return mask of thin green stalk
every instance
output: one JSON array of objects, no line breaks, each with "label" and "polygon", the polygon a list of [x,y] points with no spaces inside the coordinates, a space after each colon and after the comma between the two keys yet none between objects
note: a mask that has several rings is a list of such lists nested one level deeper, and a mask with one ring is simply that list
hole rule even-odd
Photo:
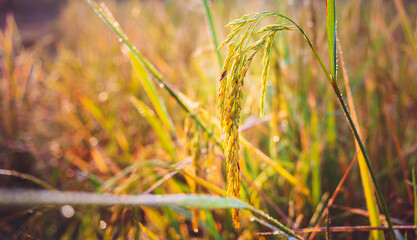
[{"label": "thin green stalk", "polygon": [[208,1],[207,0],[203,0],[204,5],[208,22],[209,24],[211,34],[215,49],[217,56],[218,62],[221,69],[223,65],[220,52],[218,48],[218,41],[216,33],[212,16],[210,9],[208,5]]}]

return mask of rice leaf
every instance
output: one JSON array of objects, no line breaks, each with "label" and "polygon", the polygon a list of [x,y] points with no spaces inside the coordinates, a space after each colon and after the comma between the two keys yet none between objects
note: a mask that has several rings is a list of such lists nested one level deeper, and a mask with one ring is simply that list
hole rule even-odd
[{"label": "rice leaf", "polygon": [[147,71],[143,65],[132,52],[129,52],[129,57],[136,73],[141,84],[144,88],[159,118],[167,129],[175,136],[177,135],[176,132],[175,127],[163,101],[158,94],[156,90],[155,85],[149,77]]},{"label": "rice leaf", "polygon": [[109,130],[111,129],[112,124],[109,120],[105,118],[103,113],[101,110],[91,99],[84,95],[80,93],[77,93],[78,98],[81,103],[84,107],[100,124],[104,129]]},{"label": "rice leaf", "polygon": [[230,208],[237,209],[246,209],[268,221],[272,222],[275,226],[279,228],[286,237],[290,236],[298,239],[302,239],[292,231],[270,216],[262,211],[237,199],[222,197],[205,195],[185,194],[147,195],[128,195],[100,194],[80,192],[69,192],[40,190],[20,190],[0,189],[0,208],[21,206],[46,205],[87,205],[102,206],[125,205],[134,206],[157,207],[185,207],[205,209],[226,209]]},{"label": "rice leaf", "polygon": [[158,237],[151,231],[142,224],[139,222],[137,222],[140,227],[147,236],[152,240],[158,240]]},{"label": "rice leaf", "polygon": [[214,25],[214,23],[210,9],[209,5],[208,7],[208,2],[207,0],[203,0],[204,5],[206,14],[207,20],[209,24],[211,34],[213,42],[217,56],[218,62],[221,69],[223,66],[222,59],[221,61],[221,56],[220,52],[218,48],[218,41]]},{"label": "rice leaf", "polygon": [[249,142],[244,138],[241,135],[240,140],[240,141],[244,147],[255,154],[261,159],[273,168],[277,173],[285,178],[289,183],[298,188],[304,194],[308,196],[310,195],[310,192],[307,187],[306,187],[295,177],[286,170],[278,163],[274,161],[264,154],[263,152],[256,148]]},{"label": "rice leaf", "polygon": [[331,65],[331,74],[334,80],[336,79],[336,75],[337,71],[336,72],[337,62],[336,40],[336,26],[337,28],[336,21],[336,17],[335,0],[327,0],[326,2],[327,24],[327,28],[328,46],[329,54]]},{"label": "rice leaf", "polygon": [[161,121],[156,117],[152,109],[151,109],[145,104],[141,101],[133,96],[131,96],[130,99],[131,102],[138,111],[148,122],[152,128],[155,132],[163,147],[172,158],[173,159],[175,159],[175,149],[173,145],[169,135],[165,130],[162,125]]}]

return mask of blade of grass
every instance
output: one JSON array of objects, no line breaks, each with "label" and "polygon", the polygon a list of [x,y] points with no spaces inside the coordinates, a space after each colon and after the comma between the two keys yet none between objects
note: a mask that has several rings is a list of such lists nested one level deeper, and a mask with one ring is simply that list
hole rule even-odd
[{"label": "blade of grass", "polygon": [[145,234],[152,240],[158,240],[158,237],[151,231],[142,224],[139,222],[137,222],[140,228],[141,229],[142,229]]},{"label": "blade of grass", "polygon": [[177,171],[182,169],[191,163],[192,159],[190,158],[178,164],[179,165],[175,168],[179,170],[172,171],[163,176],[163,178],[162,178],[145,191],[143,194],[149,194],[157,188],[166,181],[171,178],[179,172]]},{"label": "blade of grass", "polygon": [[124,177],[138,168],[144,166],[154,163],[151,161],[142,161],[133,164],[120,171],[119,173],[108,179],[102,184],[101,185],[98,192],[100,193],[105,192],[109,190],[119,181]]},{"label": "blade of grass", "polygon": [[205,195],[183,194],[149,195],[126,195],[102,194],[75,192],[49,191],[21,190],[0,189],[0,206],[4,207],[36,205],[90,205],[101,206],[124,205],[156,207],[188,207],[204,209],[218,209],[236,208],[245,209],[271,222],[286,235],[299,239],[301,238],[272,217],[260,210],[256,209],[252,206],[237,199],[226,197],[222,197]]},{"label": "blade of grass", "polygon": [[[369,215],[369,219],[371,226],[376,227],[381,226],[381,222],[379,216],[379,211],[377,203],[375,197],[371,181],[364,157],[357,140],[355,140],[355,144],[358,154],[358,162],[359,164],[362,183],[364,190],[365,198]],[[340,61],[347,95],[348,99],[349,109],[356,127],[359,133],[359,125],[354,105],[353,100],[352,94],[350,90],[349,81],[344,63],[344,60],[340,44],[338,41],[339,55]],[[371,233],[374,239],[384,239],[383,233],[380,231],[372,231]]]},{"label": "blade of grass", "polygon": [[336,72],[337,64],[336,43],[336,38],[337,40],[336,33],[337,33],[336,28],[337,27],[336,22],[336,15],[335,0],[326,0],[327,31],[329,55],[331,64],[331,72],[333,79],[336,79],[337,71]]},{"label": "blade of grass", "polygon": [[130,99],[131,102],[138,111],[148,122],[152,128],[155,132],[163,147],[172,158],[173,159],[175,159],[175,149],[173,145],[169,135],[168,134],[164,129],[161,122],[155,115],[153,111],[145,104],[144,103],[133,96],[131,96]]},{"label": "blade of grass", "polygon": [[158,116],[164,125],[171,133],[175,137],[177,136],[176,132],[175,127],[170,116],[169,115],[165,105],[156,91],[154,83],[149,79],[148,74],[142,63],[141,64],[135,56],[134,56],[132,52],[129,52],[129,57],[137,75],[140,82],[144,88]]},{"label": "blade of grass", "polygon": [[218,41],[216,33],[212,16],[210,9],[209,5],[208,7],[208,2],[207,0],[203,0],[204,5],[207,18],[209,25],[212,38],[215,49],[217,56],[218,62],[221,69],[223,65],[220,52],[218,48]]},{"label": "blade of grass", "polygon": [[242,136],[240,136],[240,141],[243,145],[246,148],[252,152],[261,159],[273,168],[278,174],[282,176],[290,183],[296,187],[299,188],[302,193],[308,196],[310,195],[310,191],[296,178],[287,171],[278,163],[274,161],[264,154],[263,152],[256,148]]},{"label": "blade of grass", "polygon": [[104,115],[99,106],[98,106],[89,98],[78,91],[76,91],[76,94],[79,100],[86,110],[100,123],[102,127],[111,133],[112,125],[113,125],[110,121],[110,120],[104,117]]}]

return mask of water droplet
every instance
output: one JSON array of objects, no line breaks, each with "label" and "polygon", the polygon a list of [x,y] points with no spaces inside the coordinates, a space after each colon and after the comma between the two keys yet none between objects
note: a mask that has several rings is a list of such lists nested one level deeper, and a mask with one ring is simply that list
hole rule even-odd
[{"label": "water droplet", "polygon": [[97,146],[98,142],[97,138],[93,137],[90,137],[89,140],[90,145],[94,147]]},{"label": "water droplet", "polygon": [[198,228],[195,228],[192,230],[196,233],[198,233]]},{"label": "water droplet", "polygon": [[105,221],[101,220],[100,219],[99,225],[100,229],[104,229],[103,230],[107,227],[107,223]]},{"label": "water droplet", "polygon": [[72,206],[68,205],[65,205],[61,207],[61,214],[66,218],[70,218],[74,215],[75,211]]},{"label": "water droplet", "polygon": [[26,211],[30,214],[34,213],[33,212],[33,211],[34,210],[30,209]]},{"label": "water droplet", "polygon": [[162,88],[164,87],[164,84],[163,83],[159,83],[159,87]]},{"label": "water droplet", "polygon": [[252,222],[255,221],[255,217],[250,217],[250,219],[248,219]]},{"label": "water droplet", "polygon": [[103,102],[107,100],[108,98],[108,93],[105,91],[101,92],[100,92],[98,96],[99,100],[99,101]]},{"label": "water droplet", "polygon": [[274,235],[278,235],[279,233],[279,231],[274,231],[273,233]]},{"label": "water droplet", "polygon": [[280,137],[278,136],[275,136],[274,135],[273,140],[276,144],[280,139]]}]

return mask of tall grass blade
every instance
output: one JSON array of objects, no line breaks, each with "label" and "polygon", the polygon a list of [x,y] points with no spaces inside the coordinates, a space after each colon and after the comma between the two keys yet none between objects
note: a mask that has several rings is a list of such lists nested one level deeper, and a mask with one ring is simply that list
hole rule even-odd
[{"label": "tall grass blade", "polygon": [[337,37],[336,32],[337,34],[336,27],[337,27],[336,20],[336,15],[335,0],[327,0],[326,2],[327,24],[327,28],[328,46],[329,54],[331,65],[331,72],[333,79],[336,79],[336,75],[337,71],[336,72],[337,64],[337,60],[336,41]]},{"label": "tall grass blade", "polygon": [[80,102],[84,107],[98,122],[106,131],[112,132],[112,124],[110,120],[104,117],[104,115],[102,111],[99,106],[96,105],[91,99],[84,95],[78,92],[76,95],[77,95]]},{"label": "tall grass blade", "polygon": [[299,189],[304,195],[309,196],[310,192],[307,187],[306,187],[295,177],[287,171],[278,163],[274,161],[264,154],[263,152],[256,148],[249,142],[244,138],[240,135],[240,143],[247,149],[252,152],[262,160],[272,167],[277,173],[283,177],[291,184]]},{"label": "tall grass blade", "polygon": [[219,47],[218,42],[218,41],[214,25],[214,23],[210,9],[209,5],[208,7],[208,2],[207,0],[203,0],[204,5],[207,18],[209,25],[212,38],[215,49],[217,56],[218,62],[221,69],[223,65],[220,52],[218,48]]},{"label": "tall grass blade", "polygon": [[165,130],[162,125],[161,121],[157,118],[152,110],[148,106],[138,99],[132,96],[131,95],[130,100],[131,102],[138,111],[148,122],[152,128],[155,132],[163,147],[172,158],[173,159],[175,159],[175,149],[173,145],[169,135]]},{"label": "tall grass blade", "polygon": [[158,94],[156,90],[155,85],[149,77],[147,72],[145,68],[141,62],[134,56],[132,52],[129,52],[129,57],[135,71],[151,102],[159,118],[167,129],[174,135],[172,136],[177,136],[176,132],[175,127],[171,118],[169,115],[165,105]]},{"label": "tall grass blade", "polygon": [[148,237],[152,240],[159,240],[159,238],[151,231],[142,224],[143,223],[137,222],[139,226]]},{"label": "tall grass blade", "polygon": [[87,205],[102,206],[125,205],[151,207],[185,207],[205,209],[219,209],[238,208],[250,211],[266,220],[271,222],[282,231],[288,237],[292,237],[298,239],[302,239],[292,231],[267,214],[237,199],[222,197],[205,195],[185,194],[147,195],[126,195],[102,194],[75,192],[49,191],[44,190],[40,191],[32,190],[18,190],[0,189],[0,207],[28,206],[39,205]]}]

